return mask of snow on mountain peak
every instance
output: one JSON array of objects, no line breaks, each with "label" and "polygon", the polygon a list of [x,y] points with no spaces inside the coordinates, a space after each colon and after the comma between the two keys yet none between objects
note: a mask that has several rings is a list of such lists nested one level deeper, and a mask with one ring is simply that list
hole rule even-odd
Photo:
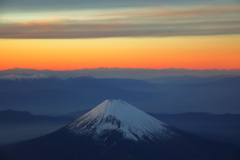
[{"label": "snow on mountain peak", "polygon": [[51,76],[43,74],[26,75],[20,75],[22,74],[18,75],[16,74],[13,74],[9,75],[0,77],[0,79],[5,80],[18,80],[27,79],[31,80],[38,79],[46,79],[51,77]]},{"label": "snow on mountain peak", "polygon": [[173,134],[171,131],[167,131],[167,125],[151,116],[131,105],[121,100],[106,100],[100,104],[96,107],[66,127],[78,135],[88,135],[93,134],[93,139],[98,140],[102,136],[109,133],[117,131],[122,134],[122,137],[126,139],[130,139],[135,141],[148,139],[153,140],[157,138],[163,138],[165,139]]}]

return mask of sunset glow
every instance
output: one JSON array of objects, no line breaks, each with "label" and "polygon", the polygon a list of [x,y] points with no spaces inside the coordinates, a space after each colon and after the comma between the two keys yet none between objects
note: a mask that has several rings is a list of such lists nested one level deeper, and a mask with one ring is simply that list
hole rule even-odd
[{"label": "sunset glow", "polygon": [[[35,0],[25,6],[25,0],[21,3],[15,0],[11,0],[9,3],[6,1],[2,3],[0,25],[0,70],[4,70],[16,67],[25,68],[60,70],[70,70],[86,68],[112,67],[127,68],[150,68],[154,69],[171,68],[200,69],[240,69],[240,24],[239,20],[240,16],[240,4],[230,0],[215,2],[190,3],[186,0],[175,4],[171,4],[166,1],[162,4],[150,0],[148,5],[132,1],[130,7],[123,1],[121,5],[117,3],[113,3],[103,7],[98,7],[98,2],[91,4],[80,1],[89,7],[85,8],[76,8],[78,1],[67,4],[60,4],[56,6],[54,3],[48,3],[49,7],[38,8],[37,5],[45,5]],[[65,6],[63,10],[61,5]]]},{"label": "sunset glow", "polygon": [[86,68],[110,67],[129,68],[152,68],[156,69],[169,68],[204,69],[210,69],[214,68],[219,69],[231,69],[240,68],[239,59],[240,61],[240,46],[238,42],[240,42],[240,36],[227,36],[197,37],[180,37],[158,38],[111,38],[89,39],[51,40],[44,39],[10,40],[1,40],[1,52],[5,54],[1,54],[1,70],[17,67],[25,68],[64,70],[68,69],[70,70]]}]

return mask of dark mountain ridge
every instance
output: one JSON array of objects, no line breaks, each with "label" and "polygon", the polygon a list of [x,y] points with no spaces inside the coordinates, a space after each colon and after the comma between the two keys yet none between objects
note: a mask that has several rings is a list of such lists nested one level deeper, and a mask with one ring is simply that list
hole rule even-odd
[{"label": "dark mountain ridge", "polygon": [[44,74],[51,75],[66,79],[70,77],[77,76],[81,76],[90,75],[94,77],[101,78],[119,78],[140,79],[149,79],[157,77],[172,76],[185,76],[183,75],[198,76],[203,77],[217,75],[227,75],[232,76],[240,75],[240,71],[239,69],[229,70],[219,70],[215,69],[209,70],[197,70],[181,69],[183,68],[177,69],[172,68],[166,69],[144,69],[138,68],[134,69],[128,68],[98,68],[90,69],[68,70],[64,71],[44,70],[29,69],[19,68],[14,68],[12,69],[0,71],[0,76],[3,76],[11,74]]},{"label": "dark mountain ridge", "polygon": [[[88,76],[77,77],[64,80],[56,78],[50,78],[31,80],[15,80],[17,81],[9,80],[6,84],[4,80],[0,80],[0,109],[28,110],[33,113],[38,114],[61,114],[79,109],[80,105],[82,110],[91,108],[107,98],[118,99],[124,99],[148,112],[163,112],[170,113],[195,112],[226,113],[240,113],[240,102],[239,98],[240,94],[240,85],[239,77],[231,77],[212,82],[204,83],[196,83],[178,84],[172,83],[156,84],[140,80],[128,79],[98,79]],[[57,111],[59,113],[53,113]]]},{"label": "dark mountain ridge", "polygon": [[67,122],[67,123],[73,120],[73,118],[66,116],[59,116],[55,117],[44,115],[34,115],[27,111],[21,111],[7,110],[3,110],[5,111],[0,111],[0,123],[1,125],[18,124],[22,123],[27,124],[35,123],[46,122],[50,123],[53,122],[59,123],[63,122]]}]

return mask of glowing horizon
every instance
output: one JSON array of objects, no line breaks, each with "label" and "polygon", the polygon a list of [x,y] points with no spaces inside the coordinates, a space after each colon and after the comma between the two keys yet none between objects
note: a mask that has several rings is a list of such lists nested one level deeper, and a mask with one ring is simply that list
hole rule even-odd
[{"label": "glowing horizon", "polygon": [[0,40],[3,47],[1,48],[2,52],[0,70],[4,70],[17,67],[20,68],[27,68],[57,70],[73,70],[87,68],[97,68],[101,67],[114,68],[148,68],[153,69],[174,68],[197,69],[203,70],[206,69],[240,69],[239,59],[240,61],[240,47],[238,42],[240,42],[240,36],[232,35],[227,35],[223,36],[216,36],[176,37],[154,38],[112,38],[90,39],[61,39],[57,40],[47,39],[31,39],[21,40],[17,39],[13,40]]},{"label": "glowing horizon", "polygon": [[105,67],[112,68],[116,67],[121,68],[140,68],[161,69],[165,68],[206,69],[240,69],[240,20],[240,4],[233,0],[208,0],[197,1],[183,0],[176,2],[170,2],[166,0],[159,2],[153,0],[145,1],[131,0],[130,2],[126,0],[118,1],[114,0],[110,3],[106,0],[89,2],[80,0],[71,0],[67,2],[63,1],[57,4],[53,1],[45,0],[41,1],[35,0],[11,0],[1,2],[0,9],[0,70],[4,70],[17,67],[22,68],[28,68],[56,70],[73,70],[87,68],[94,68]]}]

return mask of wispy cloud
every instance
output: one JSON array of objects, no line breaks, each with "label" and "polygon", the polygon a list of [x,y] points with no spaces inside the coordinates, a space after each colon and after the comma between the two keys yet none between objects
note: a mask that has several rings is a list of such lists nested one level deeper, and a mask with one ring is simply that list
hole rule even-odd
[{"label": "wispy cloud", "polygon": [[210,35],[233,34],[240,34],[240,3],[235,3],[233,4],[214,4],[181,6],[171,5],[166,6],[142,7],[122,10],[104,10],[90,14],[83,13],[80,11],[68,16],[62,17],[61,16],[46,20],[34,20],[22,23],[2,23],[0,26],[0,38],[90,38],[113,37],[131,37],[154,36],[178,36],[201,35]]}]

